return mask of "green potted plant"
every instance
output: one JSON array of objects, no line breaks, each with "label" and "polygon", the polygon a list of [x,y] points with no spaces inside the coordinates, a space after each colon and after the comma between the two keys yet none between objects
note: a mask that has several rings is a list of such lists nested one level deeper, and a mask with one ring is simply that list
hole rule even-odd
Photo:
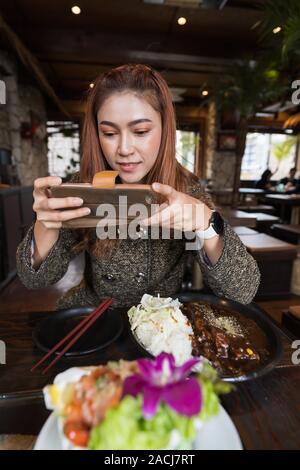
[{"label": "green potted plant", "polygon": [[255,115],[258,110],[263,108],[265,105],[282,96],[286,93],[287,87],[281,80],[280,74],[278,70],[271,68],[273,64],[265,63],[262,59],[260,62],[251,60],[240,60],[233,66],[228,74],[222,77],[215,88],[215,95],[218,111],[230,111],[234,112],[238,115],[238,119],[236,129],[236,159],[233,189],[233,198],[232,203],[234,207],[238,202],[242,160],[245,150],[249,119]]}]

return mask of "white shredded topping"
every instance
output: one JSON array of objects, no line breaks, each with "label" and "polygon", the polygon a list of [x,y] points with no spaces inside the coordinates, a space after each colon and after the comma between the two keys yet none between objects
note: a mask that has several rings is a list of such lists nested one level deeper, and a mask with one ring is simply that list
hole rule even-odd
[{"label": "white shredded topping", "polygon": [[155,297],[148,294],[144,294],[138,307],[133,307],[128,311],[128,315],[132,330],[135,336],[145,349],[155,356],[163,352],[172,353],[175,358],[176,364],[180,365],[192,357],[192,344],[191,339],[193,335],[192,327],[188,319],[180,310],[181,304],[178,299]]},{"label": "white shredded topping", "polygon": [[242,328],[238,321],[234,317],[226,316],[216,316],[213,310],[209,307],[205,305],[204,314],[204,318],[208,321],[210,325],[218,328],[224,330],[228,334],[234,336],[245,336]]}]

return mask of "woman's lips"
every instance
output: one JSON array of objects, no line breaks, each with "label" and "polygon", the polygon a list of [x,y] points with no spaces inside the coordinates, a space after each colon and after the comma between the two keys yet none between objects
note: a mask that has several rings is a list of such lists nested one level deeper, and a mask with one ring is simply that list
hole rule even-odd
[{"label": "woman's lips", "polygon": [[135,170],[136,168],[140,163],[141,162],[136,162],[138,163],[118,163],[122,170],[126,172],[131,172]]}]

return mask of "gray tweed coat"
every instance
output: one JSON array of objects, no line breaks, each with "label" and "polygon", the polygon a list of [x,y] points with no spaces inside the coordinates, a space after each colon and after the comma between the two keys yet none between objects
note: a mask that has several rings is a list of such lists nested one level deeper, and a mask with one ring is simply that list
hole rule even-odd
[{"label": "gray tweed coat", "polygon": [[[187,253],[184,239],[180,240],[149,239],[122,240],[119,246],[110,259],[98,259],[86,250],[84,277],[80,284],[70,290],[60,298],[57,304],[57,308],[64,308],[75,306],[98,305],[103,297],[112,296],[115,300],[115,305],[128,307],[138,303],[144,293],[163,296],[169,296],[178,292],[181,286]],[[260,280],[260,274],[256,263],[229,224],[225,222],[223,251],[217,263],[212,266],[202,250],[192,251],[200,266],[204,283],[218,296],[225,297],[246,304],[251,302],[257,291]],[[17,249],[17,272],[24,285],[30,289],[36,289],[52,285],[61,279],[64,275],[72,258],[77,255],[70,248],[79,241],[77,230],[61,229],[59,239],[36,271],[31,265],[31,246],[33,231],[33,224]],[[192,196],[212,205],[198,185],[192,184],[187,191]]]}]

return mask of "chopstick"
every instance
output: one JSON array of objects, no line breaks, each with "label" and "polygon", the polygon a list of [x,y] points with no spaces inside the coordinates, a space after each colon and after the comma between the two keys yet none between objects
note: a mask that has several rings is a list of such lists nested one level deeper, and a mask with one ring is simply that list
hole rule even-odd
[{"label": "chopstick", "polygon": [[31,368],[31,372],[33,371],[42,364],[55,352],[65,343],[73,336],[76,335],[63,349],[57,356],[42,372],[44,375],[53,365],[57,363],[60,359],[77,341],[87,330],[101,315],[110,306],[113,301],[113,298],[107,298],[86,317],[74,328],[68,333],[66,337],[62,338],[46,355]]}]

